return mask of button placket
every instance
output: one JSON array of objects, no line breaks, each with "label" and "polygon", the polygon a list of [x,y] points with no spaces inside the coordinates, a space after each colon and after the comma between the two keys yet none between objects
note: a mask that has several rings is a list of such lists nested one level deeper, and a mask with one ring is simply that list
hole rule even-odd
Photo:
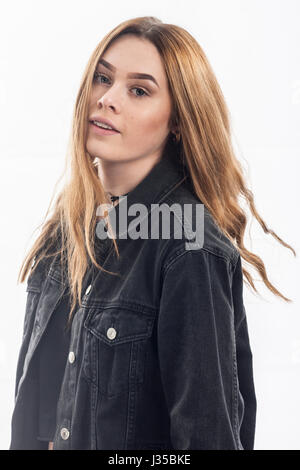
[{"label": "button placket", "polygon": [[[59,401],[61,406],[63,402],[63,407],[60,408],[60,419],[59,417],[60,424],[58,427],[58,437],[62,440],[60,444],[62,449],[70,448],[71,444],[71,439],[69,439],[71,435],[73,407],[75,402],[76,390],[75,383],[76,385],[77,367],[77,363],[78,361],[76,357],[80,340],[80,334],[83,318],[78,310],[74,315],[74,321],[72,326],[70,344],[70,350],[68,354],[68,363],[74,365],[67,367],[67,375],[64,379],[64,388],[61,389],[61,393]],[[64,401],[61,400],[64,395]]]}]

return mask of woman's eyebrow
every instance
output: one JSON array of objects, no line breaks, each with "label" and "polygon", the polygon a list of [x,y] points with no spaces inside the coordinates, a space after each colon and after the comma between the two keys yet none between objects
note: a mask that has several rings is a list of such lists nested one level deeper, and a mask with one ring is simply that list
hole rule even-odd
[{"label": "woman's eyebrow", "polygon": [[[128,73],[127,76],[129,78],[136,78],[149,80],[153,81],[159,88],[159,86],[155,78],[151,75],[150,74],[133,72],[134,73]],[[98,64],[102,64],[105,67],[114,72],[117,69],[113,65],[103,59],[100,59],[98,63]]]}]

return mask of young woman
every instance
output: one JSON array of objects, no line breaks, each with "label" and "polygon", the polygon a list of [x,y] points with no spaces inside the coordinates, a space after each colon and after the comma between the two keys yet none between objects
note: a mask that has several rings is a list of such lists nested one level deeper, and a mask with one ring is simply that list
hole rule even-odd
[{"label": "young woman", "polygon": [[256,211],[251,191],[247,188],[241,167],[232,149],[229,115],[220,87],[201,47],[186,30],[151,17],[142,17],[126,21],[107,34],[94,51],[86,67],[75,105],[70,152],[70,176],[56,200],[52,214],[43,225],[41,233],[22,265],[21,283],[29,272],[23,339],[18,362],[10,449],[254,449],[256,406],[251,353],[243,295],[243,274],[256,293],[252,277],[242,265],[242,258],[258,271],[267,287],[276,295],[290,301],[269,282],[262,259],[244,247],[243,239],[247,221],[246,213],[239,204],[239,196],[243,197],[265,232],[270,233],[284,246],[294,250],[269,229]]}]

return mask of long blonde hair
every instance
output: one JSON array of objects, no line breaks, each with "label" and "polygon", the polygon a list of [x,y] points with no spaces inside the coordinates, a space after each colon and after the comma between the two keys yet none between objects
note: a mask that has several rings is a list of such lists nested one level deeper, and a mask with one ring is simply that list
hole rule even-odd
[{"label": "long blonde hair", "polygon": [[[82,282],[90,261],[98,268],[114,275],[97,263],[94,242],[96,219],[96,206],[107,203],[104,190],[92,157],[85,149],[88,121],[88,105],[94,75],[99,59],[113,41],[125,34],[131,34],[150,41],[156,46],[164,65],[173,106],[170,118],[170,126],[177,125],[181,137],[178,145],[178,154],[183,155],[190,175],[195,193],[208,209],[219,227],[238,249],[243,260],[253,266],[259,273],[269,290],[286,301],[292,302],[278,291],[267,277],[265,266],[261,258],[244,247],[244,235],[248,219],[245,212],[239,203],[239,197],[243,198],[249,206],[252,214],[257,220],[265,232],[270,234],[296,255],[295,250],[269,229],[256,210],[252,192],[246,185],[242,166],[235,156],[232,145],[229,112],[222,92],[212,69],[200,45],[185,29],[173,24],[166,24],[154,17],[137,17],[121,23],[105,36],[95,49],[86,66],[77,96],[73,114],[72,127],[63,175],[66,175],[70,164],[70,177],[56,198],[52,214],[47,221],[42,223],[42,230],[23,262],[19,274],[18,281],[23,283],[29,271],[35,269],[40,260],[59,254],[62,262],[66,262],[72,302],[69,321],[76,306],[76,300],[81,304]],[[250,286],[257,293],[251,274],[243,266],[243,273]],[[45,216],[46,218],[51,208],[53,196]],[[115,239],[113,239],[115,250],[119,254]]]}]

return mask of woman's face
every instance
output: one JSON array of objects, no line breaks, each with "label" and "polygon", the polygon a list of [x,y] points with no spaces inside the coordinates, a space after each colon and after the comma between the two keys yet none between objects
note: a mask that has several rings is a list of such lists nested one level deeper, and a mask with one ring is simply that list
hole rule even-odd
[{"label": "woman's face", "polygon": [[[93,130],[94,126],[89,123],[86,146],[88,153],[93,157],[109,162],[129,161],[146,157],[150,155],[160,157],[170,130],[168,126],[171,110],[171,99],[168,89],[167,79],[160,56],[152,42],[131,35],[119,38],[109,48],[102,57],[113,69],[99,63],[94,76],[92,91],[89,103],[89,120],[95,116],[110,120],[115,128],[121,132],[110,135],[99,135]],[[151,75],[158,84],[148,79],[128,77],[133,73],[141,73]]]}]

